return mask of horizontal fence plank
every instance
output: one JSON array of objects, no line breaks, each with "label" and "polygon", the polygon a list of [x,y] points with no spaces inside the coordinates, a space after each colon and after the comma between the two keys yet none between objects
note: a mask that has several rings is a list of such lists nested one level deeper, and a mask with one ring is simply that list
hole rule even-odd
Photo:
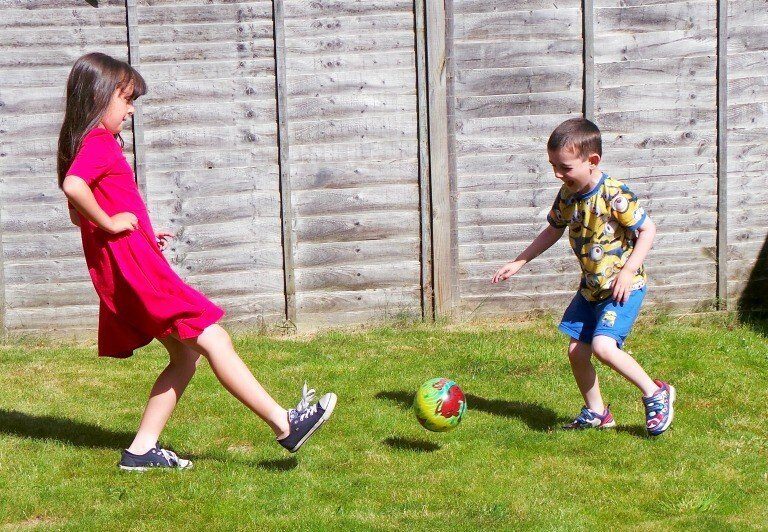
[{"label": "horizontal fence plank", "polygon": [[411,260],[419,254],[419,241],[417,235],[412,236],[397,236],[390,238],[344,242],[325,242],[317,243],[305,242],[298,248],[294,258],[297,268],[303,268],[307,269],[345,266],[349,265],[378,263],[383,267],[392,262],[402,262]]},{"label": "horizontal fence plank", "polygon": [[713,27],[716,19],[716,3],[706,0],[696,0],[696,1],[662,4],[640,5],[632,7],[602,8],[596,9],[595,24],[597,32],[626,32],[641,33],[649,31],[673,31],[686,30],[698,26],[708,25]]},{"label": "horizontal fence plank", "polygon": [[472,69],[457,72],[455,82],[456,94],[464,96],[475,95],[522,94],[554,92],[560,92],[580,88],[581,78],[581,64],[575,61],[551,66],[510,68]]},{"label": "horizontal fence plank", "polygon": [[468,40],[492,40],[532,38],[541,39],[554,39],[580,36],[581,24],[579,9],[575,8],[542,9],[511,11],[500,13],[490,13],[468,14],[455,19],[453,32],[455,41]]},{"label": "horizontal fence plank", "polygon": [[296,288],[306,294],[313,291],[325,292],[332,291],[368,290],[394,288],[408,286],[418,286],[420,281],[420,264],[418,260],[411,260],[403,262],[391,261],[385,265],[379,264],[359,264],[343,266],[331,266],[322,268],[302,269],[296,272]]}]

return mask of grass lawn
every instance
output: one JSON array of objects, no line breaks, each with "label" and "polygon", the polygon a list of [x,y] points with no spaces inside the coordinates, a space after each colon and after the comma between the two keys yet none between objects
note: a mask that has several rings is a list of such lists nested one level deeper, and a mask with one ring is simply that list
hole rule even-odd
[{"label": "grass lawn", "polygon": [[[310,338],[236,337],[238,350],[257,376],[283,405],[294,405],[305,377],[321,393],[334,390],[340,398],[334,417],[297,456],[289,456],[272,440],[271,432],[221,387],[205,363],[197,372],[161,441],[196,463],[192,471],[119,472],[119,451],[130,442],[150,387],[166,360],[156,341],[127,361],[96,359],[94,346],[69,347],[41,341],[7,342],[0,349],[0,529],[133,530],[348,530],[609,529],[634,530],[667,529],[734,530],[768,528],[768,340],[759,330],[736,324],[732,317],[679,318],[659,316],[641,321],[627,345],[651,375],[666,378],[678,388],[677,415],[671,431],[656,440],[645,437],[639,392],[605,367],[598,367],[604,393],[620,426],[614,431],[565,432],[556,428],[577,412],[582,404],[565,356],[566,342],[549,319],[505,326],[395,326],[360,332],[326,332]],[[453,377],[467,394],[469,409],[459,429],[447,434],[428,433],[417,424],[409,405],[420,382],[435,376]]]}]

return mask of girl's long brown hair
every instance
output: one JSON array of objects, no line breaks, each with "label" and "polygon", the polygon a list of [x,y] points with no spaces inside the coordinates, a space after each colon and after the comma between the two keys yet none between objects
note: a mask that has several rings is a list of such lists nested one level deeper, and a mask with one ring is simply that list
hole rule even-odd
[{"label": "girl's long brown hair", "polygon": [[64,179],[87,133],[97,126],[107,109],[115,89],[125,90],[132,87],[132,98],[135,99],[147,93],[147,88],[143,77],[129,64],[102,53],[95,52],[84,55],[75,62],[67,81],[66,106],[63,122],[59,136],[57,162],[58,186],[62,187]]}]

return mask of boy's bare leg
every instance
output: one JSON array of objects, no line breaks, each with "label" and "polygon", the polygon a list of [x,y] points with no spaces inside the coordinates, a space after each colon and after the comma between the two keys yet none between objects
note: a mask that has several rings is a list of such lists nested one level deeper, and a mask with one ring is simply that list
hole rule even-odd
[{"label": "boy's bare leg", "polygon": [[167,337],[159,340],[167,349],[170,359],[169,365],[159,375],[152,389],[136,435],[128,450],[132,454],[143,455],[156,445],[160,435],[186,387],[195,373],[196,366],[201,358],[199,354],[172,337]]},{"label": "boy's bare leg", "polygon": [[604,412],[605,408],[599,388],[599,384],[596,372],[591,361],[592,349],[591,345],[572,338],[570,342],[568,353],[572,371],[580,391],[585,401],[585,405],[591,410],[600,414]]},{"label": "boy's bare leg", "polygon": [[266,391],[256,379],[235,351],[228,333],[218,323],[208,327],[196,338],[185,339],[180,341],[205,357],[209,362],[214,373],[223,386],[234,396],[266,422],[271,427],[278,439],[287,436],[290,431],[286,410],[281,407]]},{"label": "boy's bare leg", "polygon": [[640,389],[645,397],[649,397],[655,393],[659,388],[632,356],[619,348],[615,339],[604,335],[594,336],[592,343],[592,349],[598,359],[615,370]]}]

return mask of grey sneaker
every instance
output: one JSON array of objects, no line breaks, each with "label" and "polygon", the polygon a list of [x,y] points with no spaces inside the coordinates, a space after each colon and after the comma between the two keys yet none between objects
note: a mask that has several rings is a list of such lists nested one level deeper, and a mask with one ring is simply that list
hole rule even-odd
[{"label": "grey sneaker", "polygon": [[156,444],[154,448],[150,449],[147,453],[140,455],[133,454],[127,450],[123,451],[119,465],[120,470],[135,471],[144,471],[161,468],[170,469],[188,469],[193,467],[192,461],[180,458],[172,451],[164,449]]},{"label": "grey sneaker", "polygon": [[308,390],[305,382],[302,391],[302,397],[296,408],[288,410],[288,419],[290,426],[290,434],[284,438],[277,440],[279,444],[292,453],[296,452],[306,441],[323,423],[329,419],[335,407],[338,397],[332,393],[324,394],[316,403],[311,404],[315,394],[315,389]]}]

